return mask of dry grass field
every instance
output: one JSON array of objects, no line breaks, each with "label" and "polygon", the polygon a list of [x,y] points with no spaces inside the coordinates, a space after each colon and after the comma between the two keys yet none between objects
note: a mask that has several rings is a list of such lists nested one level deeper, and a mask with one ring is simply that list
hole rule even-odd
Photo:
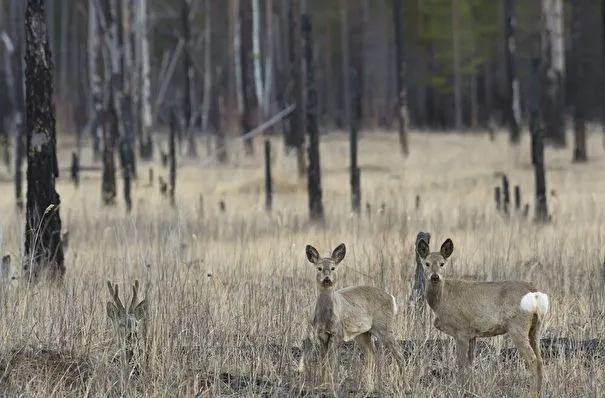
[{"label": "dry grass field", "polygon": [[[590,137],[590,163],[582,165],[571,164],[571,151],[546,150],[547,185],[558,194],[551,225],[538,226],[517,217],[505,220],[494,210],[493,187],[500,182],[499,172],[507,172],[512,185],[519,184],[533,214],[533,174],[527,135],[520,150],[509,149],[506,134],[497,135],[495,144],[485,136],[428,133],[410,135],[411,155],[405,160],[399,155],[396,134],[365,134],[360,141],[363,217],[357,218],[350,213],[347,136],[337,134],[322,138],[321,155],[325,225],[308,224],[306,181],[297,180],[294,159],[284,157],[279,139],[274,140],[274,212],[264,212],[262,142],[256,142],[256,159],[243,159],[233,147],[229,166],[199,165],[182,158],[178,172],[176,209],[158,193],[157,176],[169,173],[155,163],[156,185],[148,187],[147,164],[139,163],[139,178],[133,189],[134,212],[125,215],[119,176],[119,205],[111,209],[101,207],[100,172],[84,172],[79,190],[74,189],[66,172],[58,179],[63,224],[71,233],[66,259],[67,275],[61,290],[40,285],[29,289],[18,280],[6,281],[0,286],[0,396],[143,396],[147,397],[240,396],[363,396],[361,350],[347,346],[341,348],[341,365],[330,387],[320,388],[317,375],[298,376],[296,362],[316,296],[315,269],[306,261],[304,247],[309,242],[325,256],[342,241],[348,246],[336,285],[372,284],[393,293],[400,306],[395,332],[407,361],[406,382],[397,375],[395,362],[387,357],[379,394],[386,396],[443,397],[518,397],[527,394],[530,378],[524,366],[507,348],[513,347],[508,337],[483,339],[467,385],[459,385],[450,372],[455,370],[452,339],[433,328],[430,310],[420,314],[408,305],[414,270],[414,241],[418,231],[430,231],[433,251],[449,236],[456,246],[446,275],[472,277],[483,280],[516,279],[531,281],[550,296],[551,310],[545,321],[543,338],[565,337],[583,340],[599,338],[605,331],[605,270],[603,266],[605,235],[605,184],[601,184],[605,162],[600,134]],[[605,394],[605,352],[594,341],[577,350],[559,345],[545,352],[544,397],[599,397]],[[107,279],[119,284],[121,296],[137,278],[149,302],[147,361],[132,373],[110,360],[121,346],[106,315]],[[23,232],[22,217],[14,213],[13,186],[4,168],[0,173],[0,251],[19,256]],[[70,147],[60,140],[62,167],[68,167]],[[225,201],[226,212],[219,212],[219,200]],[[421,195],[420,207],[415,209],[415,195]],[[18,276],[19,270],[14,263],[10,274]],[[90,164],[87,148],[82,164]]]}]

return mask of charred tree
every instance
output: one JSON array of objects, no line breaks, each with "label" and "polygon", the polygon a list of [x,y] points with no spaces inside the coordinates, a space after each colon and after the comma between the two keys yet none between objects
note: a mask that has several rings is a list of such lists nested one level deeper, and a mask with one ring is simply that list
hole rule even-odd
[{"label": "charred tree", "polygon": [[264,146],[265,170],[265,207],[266,211],[270,212],[272,210],[273,194],[272,180],[271,165],[271,143],[269,139],[265,139]]},{"label": "charred tree", "polygon": [[544,79],[543,93],[544,103],[542,115],[546,141],[556,147],[566,147],[565,126],[565,109],[564,86],[565,61],[563,0],[542,0],[542,8],[543,18],[545,22],[542,34],[542,52]]},{"label": "charred tree", "polygon": [[192,65],[190,44],[191,40],[191,31],[189,14],[190,12],[190,0],[181,0],[181,34],[185,50],[183,53],[183,83],[182,106],[183,123],[182,124],[187,135],[187,155],[193,157],[197,157],[197,151],[193,131],[190,127],[192,122],[192,92],[191,87],[194,76],[193,63]]},{"label": "charred tree", "polygon": [[175,206],[175,198],[176,176],[176,139],[177,131],[179,127],[176,112],[173,108],[170,114],[170,126],[169,149],[170,162],[169,177],[170,188],[169,192],[170,200],[172,206]]},{"label": "charred tree", "polygon": [[540,107],[540,60],[537,55],[532,58],[532,64],[530,113],[531,153],[535,176],[536,198],[536,207],[535,222],[548,222],[548,216],[544,156],[544,151],[543,134],[541,126]]},{"label": "charred tree", "polygon": [[317,118],[317,91],[315,86],[314,53],[312,27],[310,16],[306,14],[301,18],[304,43],[307,77],[306,81],[307,89],[307,97],[306,120],[309,137],[309,143],[308,154],[309,158],[308,177],[308,187],[310,218],[313,220],[323,220],[324,214],[322,199],[320,158],[319,145],[319,132]]},{"label": "charred tree", "polygon": [[[256,101],[253,71],[252,15],[251,2],[241,0],[239,4],[240,40],[240,56],[241,78],[243,99],[242,120],[242,134],[246,135],[253,129],[254,123],[254,116],[256,109]],[[252,155],[254,150],[252,137],[244,138],[245,154]]]},{"label": "charred tree", "polygon": [[89,0],[88,47],[89,79],[91,99],[90,112],[92,119],[91,131],[93,142],[93,159],[98,160],[101,155],[101,142],[103,135],[103,122],[100,118],[103,113],[103,90],[102,86],[103,82],[102,76],[103,64],[101,44],[101,33],[98,14],[100,10],[97,9],[98,5],[98,1],[94,0]]},{"label": "charred tree", "polygon": [[406,128],[406,122],[405,117],[407,113],[406,110],[405,68],[404,61],[403,38],[402,15],[402,5],[400,0],[393,0],[393,19],[395,39],[396,65],[397,106],[398,127],[400,146],[402,152],[406,157],[409,153],[409,149]]},{"label": "charred tree", "polygon": [[206,4],[208,8],[207,15],[209,16],[206,20],[209,29],[210,39],[207,44],[209,47],[209,58],[207,62],[209,69],[208,73],[210,74],[209,89],[210,98],[207,98],[209,109],[209,124],[216,138],[217,156],[218,161],[223,164],[227,162],[227,151],[224,131],[221,118],[221,110],[222,88],[220,82],[224,81],[226,73],[221,66],[223,44],[226,37],[224,30],[225,25],[221,19],[222,14],[220,7],[225,7],[226,3],[216,2],[211,0],[207,0]]},{"label": "charred tree", "polygon": [[36,281],[43,271],[48,272],[46,276],[54,280],[61,280],[65,274],[64,257],[61,240],[60,196],[55,189],[55,180],[59,175],[56,153],[56,138],[54,105],[52,101],[53,87],[53,65],[46,27],[44,5],[44,0],[28,0],[25,16],[26,47],[25,58],[26,67],[25,72],[27,127],[27,147],[28,151],[26,219],[24,273],[28,280]]},{"label": "charred tree", "polygon": [[515,35],[515,26],[516,26],[513,3],[513,0],[504,0],[505,32],[505,54],[506,76],[506,90],[507,94],[505,111],[509,132],[510,143],[517,145],[520,141],[520,114],[519,83],[516,74],[516,69],[515,62],[516,58]]},{"label": "charred tree", "polygon": [[572,30],[571,41],[573,57],[573,78],[574,84],[572,97],[573,105],[573,118],[574,140],[573,162],[587,162],[586,114],[588,90],[590,82],[587,81],[587,67],[589,54],[586,50],[587,41],[590,42],[590,36],[586,33],[587,29],[586,24],[586,12],[589,11],[587,5],[587,0],[576,0],[572,7]]},{"label": "charred tree", "polygon": [[291,90],[290,103],[296,106],[290,117],[290,137],[285,144],[289,147],[297,150],[297,156],[298,172],[300,177],[304,176],[306,167],[305,162],[304,150],[305,136],[305,116],[304,93],[302,69],[303,61],[302,53],[301,28],[301,7],[300,0],[291,0],[289,14],[289,54]]},{"label": "charred tree", "polygon": [[349,36],[350,40],[351,69],[350,80],[344,83],[350,86],[348,93],[351,97],[346,99],[345,105],[349,108],[348,114],[350,115],[349,125],[350,133],[350,173],[351,195],[352,210],[359,215],[361,210],[360,169],[358,163],[358,138],[361,127],[362,114],[363,68],[363,55],[360,49],[363,48],[362,10],[358,1],[353,8],[353,19]]},{"label": "charred tree", "polygon": [[104,205],[109,206],[115,205],[115,200],[117,195],[116,186],[115,152],[115,148],[119,133],[118,120],[113,101],[109,100],[109,104],[104,112],[100,115],[105,124],[103,130],[102,177],[102,200]]}]

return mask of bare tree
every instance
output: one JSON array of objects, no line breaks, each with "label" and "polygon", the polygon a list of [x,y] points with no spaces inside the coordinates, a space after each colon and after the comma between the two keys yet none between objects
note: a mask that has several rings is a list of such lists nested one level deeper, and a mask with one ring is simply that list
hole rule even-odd
[{"label": "bare tree", "polygon": [[54,105],[52,101],[53,87],[53,68],[45,21],[44,0],[28,0],[25,18],[26,33],[25,72],[26,94],[28,163],[27,176],[28,183],[27,192],[24,273],[28,280],[35,281],[42,270],[48,271],[50,279],[61,280],[65,272],[64,258],[61,240],[60,198],[55,189],[55,180],[59,175],[56,153],[56,139]]},{"label": "bare tree", "polygon": [[513,0],[504,0],[505,28],[505,52],[506,74],[507,103],[506,110],[507,118],[509,129],[510,142],[517,145],[520,141],[520,114],[519,83],[516,76],[515,60],[516,56],[515,37],[515,17],[514,13]]},{"label": "bare tree", "polygon": [[289,51],[290,59],[291,101],[296,107],[290,117],[290,136],[286,143],[290,147],[297,149],[297,161],[299,178],[305,175],[306,166],[304,149],[305,141],[305,107],[303,86],[302,63],[303,65],[301,31],[301,7],[300,0],[291,0],[289,14]]},{"label": "bare tree", "polygon": [[23,199],[22,168],[24,153],[24,147],[26,119],[24,89],[24,37],[23,28],[24,24],[23,19],[24,13],[22,0],[13,0],[11,3],[11,21],[13,21],[12,32],[14,48],[12,60],[12,76],[14,80],[13,88],[14,92],[15,116],[15,167],[14,171],[15,175],[15,195],[17,207],[22,209]]},{"label": "bare tree", "polygon": [[190,127],[192,123],[192,92],[191,87],[194,77],[194,73],[193,64],[191,58],[191,38],[190,13],[190,0],[181,0],[181,19],[180,23],[181,29],[181,37],[185,46],[185,50],[183,54],[183,80],[182,109],[183,121],[182,125],[187,134],[187,155],[193,157],[197,157],[197,150],[193,131]]},{"label": "bare tree", "polygon": [[587,81],[586,74],[589,54],[586,48],[589,42],[589,36],[587,32],[586,22],[587,18],[586,12],[590,12],[588,5],[589,0],[578,0],[574,2],[572,9],[572,33],[571,37],[573,57],[573,77],[574,85],[572,98],[573,102],[573,117],[574,141],[573,162],[587,162],[586,122],[587,92],[590,83]]},{"label": "bare tree", "polygon": [[401,2],[397,0],[393,0],[393,21],[395,33],[396,67],[396,76],[398,111],[397,113],[399,126],[399,138],[401,150],[405,157],[409,153],[409,149],[406,128],[406,100],[405,77],[405,69],[403,51],[403,33],[401,17],[402,9]]},{"label": "bare tree", "polygon": [[[254,125],[255,114],[257,106],[257,100],[254,89],[253,54],[253,42],[252,15],[251,2],[239,0],[240,50],[239,54],[240,60],[243,101],[242,118],[242,134],[246,134],[250,132]],[[252,155],[254,151],[252,138],[246,138],[244,141],[245,151],[247,155]]]}]

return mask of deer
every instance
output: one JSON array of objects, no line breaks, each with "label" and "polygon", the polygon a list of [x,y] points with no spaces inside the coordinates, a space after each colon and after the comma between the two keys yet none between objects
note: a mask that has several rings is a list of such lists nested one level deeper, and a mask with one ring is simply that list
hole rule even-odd
[{"label": "deer", "polygon": [[329,363],[333,353],[341,342],[353,341],[364,350],[366,367],[365,372],[368,387],[373,390],[374,382],[374,372],[376,365],[376,354],[372,337],[379,339],[393,353],[400,371],[403,373],[404,361],[396,346],[393,330],[394,321],[398,308],[395,298],[384,290],[373,286],[360,285],[335,290],[336,272],[346,253],[346,245],[342,243],[333,250],[331,257],[321,257],[316,249],[310,245],[306,245],[306,256],[309,262],[317,268],[316,281],[318,292],[312,321],[308,332],[309,336],[304,341],[298,369],[300,373],[304,371],[306,357],[313,346],[312,341],[319,341],[323,382],[327,385],[329,378]]},{"label": "deer", "polygon": [[418,240],[416,250],[423,264],[425,279],[425,298],[435,317],[433,325],[438,330],[455,338],[457,365],[462,374],[473,363],[476,337],[491,337],[508,334],[532,373],[532,396],[536,397],[540,396],[542,384],[542,369],[543,365],[540,348],[540,335],[544,317],[549,311],[549,295],[537,290],[532,283],[514,280],[486,282],[450,279],[444,278],[443,271],[454,249],[453,241],[449,238],[443,242],[439,252],[430,252],[429,244],[424,240]]},{"label": "deer", "polygon": [[[146,340],[148,307],[146,298],[138,302],[138,295],[139,283],[137,279],[132,286],[132,298],[127,309],[120,299],[119,295],[118,284],[114,285],[108,280],[107,285],[112,301],[108,301],[106,305],[106,310],[108,318],[114,325],[122,343],[125,353],[125,359],[128,364],[135,365],[135,346],[142,340]],[[113,362],[118,361],[121,351],[113,357]]]}]

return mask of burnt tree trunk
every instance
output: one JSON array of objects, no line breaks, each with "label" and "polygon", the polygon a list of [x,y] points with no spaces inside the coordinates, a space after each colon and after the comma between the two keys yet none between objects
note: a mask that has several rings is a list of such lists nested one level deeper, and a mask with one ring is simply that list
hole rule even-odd
[{"label": "burnt tree trunk", "polygon": [[350,80],[344,83],[350,87],[348,91],[350,98],[345,99],[345,106],[349,108],[350,124],[350,174],[352,209],[356,214],[360,213],[361,202],[360,181],[360,171],[358,163],[358,138],[361,125],[362,116],[363,66],[363,55],[359,49],[363,47],[362,10],[358,1],[354,6],[353,11],[351,28],[349,33],[350,63],[350,69],[347,60],[347,68],[351,71]]},{"label": "burnt tree trunk", "polygon": [[398,128],[400,147],[403,154],[407,156],[409,152],[408,142],[406,128],[406,122],[405,118],[406,114],[405,108],[406,108],[405,70],[403,48],[402,8],[401,1],[397,0],[393,0],[393,19],[395,39],[396,65],[397,106]]},{"label": "burnt tree trunk", "polygon": [[219,7],[225,7],[227,4],[211,1],[207,1],[208,9],[207,13],[212,17],[206,21],[210,26],[210,39],[208,43],[210,58],[207,63],[209,66],[211,79],[210,82],[210,98],[207,100],[209,104],[209,120],[210,126],[216,137],[217,157],[218,161],[223,164],[227,162],[227,151],[224,131],[221,118],[221,102],[223,89],[226,85],[222,87],[221,83],[228,83],[224,79],[228,73],[221,68],[222,52],[223,46],[227,44],[225,41],[228,32],[223,32],[226,25],[221,16],[227,13],[222,11]]},{"label": "burnt tree trunk", "polygon": [[107,206],[111,206],[115,205],[115,200],[117,195],[116,186],[115,157],[115,148],[119,133],[118,120],[113,101],[109,98],[109,104],[99,118],[104,121],[105,125],[103,129],[103,144],[102,161],[103,165],[102,170],[102,196],[103,204]]},{"label": "burnt tree trunk", "polygon": [[548,221],[548,215],[546,189],[543,134],[540,123],[541,122],[540,111],[540,60],[538,56],[534,56],[532,60],[532,80],[530,108],[530,125],[531,139],[532,161],[534,168],[535,176],[536,198],[536,205],[535,222],[544,222]]},{"label": "burnt tree trunk", "polygon": [[42,270],[48,271],[47,277],[60,281],[65,273],[64,258],[61,240],[60,196],[55,189],[55,180],[59,175],[56,153],[56,139],[54,105],[52,101],[53,87],[53,67],[47,33],[43,0],[28,0],[25,18],[26,33],[25,72],[27,127],[27,147],[28,151],[26,219],[24,273],[28,280],[35,281]]},{"label": "burnt tree trunk", "polygon": [[302,54],[301,27],[301,10],[300,0],[290,0],[289,27],[289,45],[290,57],[291,103],[296,106],[290,117],[290,138],[288,146],[297,150],[297,161],[299,178],[304,176],[306,165],[304,153],[305,133],[305,110],[302,68],[303,61]]},{"label": "burnt tree trunk", "polygon": [[190,6],[190,0],[181,0],[181,34],[184,44],[183,61],[182,65],[183,69],[183,90],[182,105],[183,121],[182,125],[187,135],[187,155],[193,157],[197,157],[197,151],[193,131],[190,127],[192,114],[192,93],[191,86],[194,72],[191,59],[190,47],[191,31],[189,15]]},{"label": "burnt tree trunk", "polygon": [[179,128],[178,123],[177,116],[175,110],[173,109],[170,115],[170,125],[169,148],[170,163],[169,176],[170,189],[169,193],[171,205],[175,207],[175,199],[176,177],[176,139],[177,129]]},{"label": "burnt tree trunk", "polygon": [[587,5],[586,0],[578,0],[574,2],[572,9],[572,32],[571,39],[573,59],[573,79],[574,83],[572,99],[573,103],[573,118],[574,140],[573,162],[587,162],[587,156],[586,115],[587,100],[586,102],[588,84],[586,74],[588,61],[587,58],[588,55],[585,47],[590,39],[586,32],[587,31],[585,14],[587,10]]},{"label": "burnt tree trunk", "polygon": [[319,142],[319,132],[317,118],[317,91],[315,85],[315,79],[314,60],[313,55],[314,51],[311,20],[309,15],[306,14],[301,17],[302,28],[302,32],[304,36],[306,67],[307,77],[306,81],[307,89],[307,97],[306,120],[309,136],[309,143],[308,154],[309,158],[308,177],[308,186],[310,218],[313,220],[322,220],[324,216],[324,212],[322,200],[321,177]]},{"label": "burnt tree trunk", "polygon": [[504,0],[505,32],[505,53],[506,75],[506,84],[507,100],[505,112],[509,130],[510,143],[517,145],[520,141],[520,119],[519,88],[519,83],[516,76],[516,70],[515,61],[516,57],[515,38],[515,18],[514,13],[513,0]]},{"label": "burnt tree trunk", "polygon": [[[239,3],[240,37],[240,58],[241,76],[243,100],[242,121],[242,134],[247,134],[252,130],[254,123],[254,116],[256,105],[253,74],[253,69],[252,28],[252,15],[251,2],[242,0]],[[254,151],[252,138],[244,138],[245,154],[252,155]]]}]

